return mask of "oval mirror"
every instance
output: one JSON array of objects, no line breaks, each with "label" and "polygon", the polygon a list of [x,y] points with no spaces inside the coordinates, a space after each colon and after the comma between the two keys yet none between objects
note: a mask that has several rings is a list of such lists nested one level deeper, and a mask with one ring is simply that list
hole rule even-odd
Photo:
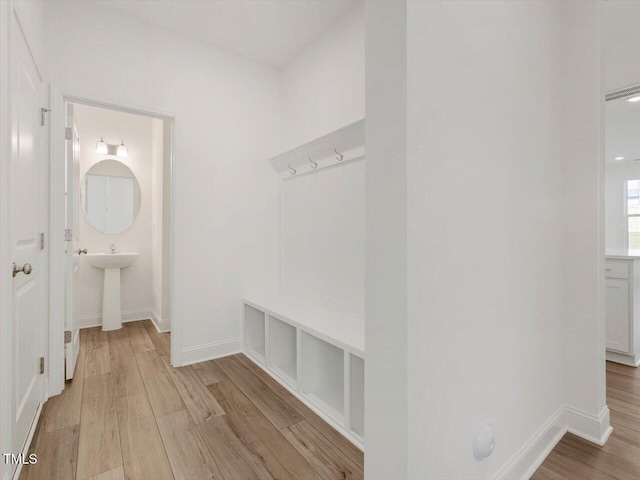
[{"label": "oval mirror", "polygon": [[82,186],[82,203],[85,216],[90,224],[97,230],[106,234],[118,234],[128,229],[134,222],[140,208],[140,189],[137,179],[129,167],[117,160],[108,159],[99,162],[92,166],[86,174]]}]

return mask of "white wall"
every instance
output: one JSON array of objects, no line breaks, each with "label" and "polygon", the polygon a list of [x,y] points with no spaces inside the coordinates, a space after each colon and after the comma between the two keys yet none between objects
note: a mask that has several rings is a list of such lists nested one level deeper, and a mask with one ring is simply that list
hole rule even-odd
[{"label": "white wall", "polygon": [[282,70],[281,92],[282,96],[282,130],[284,150],[292,148],[361,119],[365,117],[365,97],[364,88],[365,36],[364,2],[359,2],[356,6],[306,48],[296,55]]},{"label": "white wall", "polygon": [[241,293],[245,282],[277,282],[277,183],[273,179],[275,174],[266,159],[278,151],[280,130],[280,88],[278,71],[147,25],[95,9],[80,2],[59,1],[47,3],[46,41],[49,81],[66,91],[120,104],[139,105],[175,114],[174,231],[173,282],[175,303],[173,307],[172,330],[182,341],[183,352],[176,352],[175,362],[192,361],[239,350]]},{"label": "white wall", "polygon": [[170,247],[171,231],[170,227],[171,199],[171,122],[160,119],[152,119],[151,154],[152,158],[151,173],[152,228],[151,235],[152,277],[152,302],[151,306],[155,324],[162,332],[170,329],[171,278],[170,271]]},{"label": "white wall", "polygon": [[162,198],[163,194],[163,171],[162,167],[163,151],[163,121],[160,119],[152,119],[151,144],[151,193],[152,211],[151,244],[152,282],[152,300],[151,305],[156,315],[162,318],[162,282],[163,274],[162,270],[163,220]]},{"label": "white wall", "polygon": [[365,471],[368,479],[407,479],[408,421],[407,412],[407,194],[407,73],[406,2],[387,0],[366,3],[366,96],[367,100],[366,141],[367,155],[365,193],[366,210],[365,263],[365,339],[367,354],[365,365],[365,428],[366,442]]},{"label": "white wall", "polygon": [[[562,209],[561,163],[558,154],[559,92],[556,86],[558,35],[558,7],[554,2],[421,2],[409,3],[408,14],[408,255],[409,475],[413,478],[491,478],[562,404]],[[473,438],[489,422],[497,435],[497,449],[489,459],[478,463],[472,452]],[[442,43],[443,37],[456,40]]]},{"label": "white wall", "polygon": [[334,308],[341,306],[362,316],[364,301],[365,193],[365,160],[359,160],[292,177],[288,173],[282,181],[282,254],[282,280],[285,287],[307,294],[317,302],[325,303]]},{"label": "white wall", "polygon": [[[610,419],[604,404],[604,342],[601,303],[602,218],[600,206],[602,183],[602,88],[600,64],[598,2],[431,2],[406,2],[406,15],[396,1],[367,3],[367,54],[382,55],[381,44],[390,51],[385,62],[367,61],[367,139],[368,161],[367,207],[383,205],[367,225],[367,292],[367,383],[367,410],[367,419],[376,426],[366,431],[368,478],[489,478],[510,473],[510,478],[522,478],[567,426],[583,436],[602,442]],[[474,436],[488,422],[496,433],[496,449],[489,458],[478,462],[472,452]],[[401,115],[384,108],[395,94],[394,109],[403,105],[402,86],[396,79],[402,70],[402,28],[406,38],[406,136],[403,144]],[[405,321],[400,306],[392,315],[395,331],[407,331],[404,340],[389,331],[389,319],[377,321],[386,302],[401,297],[406,280],[408,312]],[[407,418],[397,404],[398,425],[382,429],[391,397],[385,388],[401,392],[406,378]],[[394,359],[407,355],[405,365],[394,363],[395,370],[377,360],[383,338]],[[406,258],[402,260],[402,237],[388,232],[402,230],[402,201],[406,201]],[[395,175],[404,169],[402,148],[406,148],[406,185]],[[385,259],[398,251],[400,256],[385,268]],[[405,278],[397,262],[404,262],[407,272]],[[395,204],[394,216],[384,217]],[[392,456],[387,456],[386,446],[392,445]],[[379,249],[385,243],[393,253]],[[384,282],[388,296],[379,288]]]},{"label": "white wall", "polygon": [[[122,270],[122,309],[124,314],[131,312],[140,319],[152,307],[152,220],[153,216],[152,187],[152,118],[78,104],[74,104],[74,119],[80,139],[80,183],[84,183],[85,175],[94,164],[105,159],[113,159],[122,162],[132,170],[140,187],[140,208],[138,214],[130,228],[119,234],[105,234],[95,229],[88,221],[84,212],[80,213],[79,237],[75,248],[86,249],[91,253],[109,252],[114,243],[118,252],[131,251],[139,252],[140,256],[134,264]],[[78,314],[82,326],[101,325],[104,270],[90,266],[82,255],[78,275]],[[102,136],[107,144],[115,145],[124,140],[130,155],[125,158],[96,154],[95,146]]]},{"label": "white wall", "polygon": [[561,37],[562,57],[560,73],[562,94],[561,155],[563,168],[564,216],[563,286],[565,342],[564,347],[564,380],[565,402],[576,410],[575,421],[587,420],[580,430],[601,442],[609,433],[609,411],[606,405],[604,287],[604,146],[604,97],[604,44],[603,17],[607,2],[573,0],[569,2],[560,2],[563,28]]},{"label": "white wall", "polygon": [[[364,299],[364,164],[359,162],[294,178],[286,178],[282,183],[281,279],[283,288],[289,293],[302,295],[306,300],[343,310],[353,316],[361,316]],[[364,2],[358,2],[354,7],[298,54],[282,69],[280,90],[281,95],[283,151],[292,148],[364,118],[364,64],[365,60],[364,43]]]}]

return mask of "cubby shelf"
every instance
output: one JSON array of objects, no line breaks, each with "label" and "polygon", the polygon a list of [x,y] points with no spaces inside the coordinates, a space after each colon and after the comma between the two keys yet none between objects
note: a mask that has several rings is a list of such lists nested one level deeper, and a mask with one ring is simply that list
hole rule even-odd
[{"label": "cubby shelf", "polygon": [[252,295],[244,297],[244,326],[243,339],[244,351],[248,357],[313,410],[359,448],[364,450],[364,323],[362,319],[350,317],[289,297],[277,295]]}]

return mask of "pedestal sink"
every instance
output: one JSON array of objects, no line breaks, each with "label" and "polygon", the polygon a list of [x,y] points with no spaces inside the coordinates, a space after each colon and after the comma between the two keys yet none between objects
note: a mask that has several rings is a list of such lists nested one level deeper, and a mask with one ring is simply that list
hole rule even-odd
[{"label": "pedestal sink", "polygon": [[102,315],[102,331],[114,330],[122,328],[121,293],[120,270],[131,265],[136,261],[140,254],[138,253],[97,253],[86,255],[86,259],[91,266],[104,269],[104,287]]}]

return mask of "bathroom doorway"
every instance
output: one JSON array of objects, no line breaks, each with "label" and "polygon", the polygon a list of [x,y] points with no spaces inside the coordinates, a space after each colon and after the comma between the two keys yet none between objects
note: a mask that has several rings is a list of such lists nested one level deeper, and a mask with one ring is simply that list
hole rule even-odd
[{"label": "bathroom doorway", "polygon": [[[114,352],[124,353],[113,342],[125,340],[133,346],[132,353],[153,349],[171,363],[172,216],[173,118],[141,111],[73,98],[60,97],[64,114],[64,147],[52,138],[51,229],[52,255],[51,308],[62,314],[61,321],[51,324],[52,343],[51,361],[50,392],[61,391],[76,372],[81,373],[88,366],[100,373],[102,357],[112,367]],[[55,242],[56,228],[64,229],[63,241]],[[57,332],[64,328],[64,346],[60,347]],[[122,365],[125,382],[127,362],[124,354]]]}]

